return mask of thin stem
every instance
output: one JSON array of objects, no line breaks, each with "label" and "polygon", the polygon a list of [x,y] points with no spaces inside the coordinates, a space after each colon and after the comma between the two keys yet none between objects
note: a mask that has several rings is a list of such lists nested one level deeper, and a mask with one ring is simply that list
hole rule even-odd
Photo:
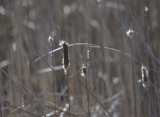
[{"label": "thin stem", "polygon": [[67,71],[66,73],[67,82],[68,88],[68,97],[69,109],[69,117],[70,115],[70,105],[71,107],[70,100],[70,96],[69,83],[69,79]]},{"label": "thin stem", "polygon": [[[56,115],[56,76],[54,79],[54,70],[52,73],[54,81],[54,96],[55,108],[55,117]],[[53,65],[53,52],[52,54],[52,67]],[[53,43],[52,41],[51,49],[53,50]]]},{"label": "thin stem", "polygon": [[89,56],[90,51],[88,45],[87,47],[87,52],[86,63],[87,69],[87,73],[85,78],[87,78],[85,80],[86,88],[87,102],[87,103],[88,117],[90,117],[90,112],[89,103],[90,105],[89,98],[89,94],[87,89],[89,89],[88,83],[89,73],[89,58],[90,54]]},{"label": "thin stem", "polygon": [[3,116],[2,111],[2,104],[1,101],[2,103],[1,96],[1,89],[0,91],[0,117],[2,117]]},{"label": "thin stem", "polygon": [[[134,109],[135,113],[135,117],[137,117],[136,103],[136,91],[135,86],[134,73],[133,60],[132,61],[132,72],[133,80],[132,78],[133,82],[132,80],[133,84],[133,88],[134,98],[134,107],[135,105]],[[134,39],[131,39],[131,56],[133,56],[133,46],[132,43],[133,45],[132,40]]]}]

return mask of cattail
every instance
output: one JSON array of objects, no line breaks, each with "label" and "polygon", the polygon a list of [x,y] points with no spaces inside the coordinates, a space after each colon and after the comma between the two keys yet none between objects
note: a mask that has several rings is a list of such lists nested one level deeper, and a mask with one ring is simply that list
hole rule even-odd
[{"label": "cattail", "polygon": [[146,87],[146,83],[148,79],[148,71],[146,67],[142,66],[141,68],[142,76],[142,82],[144,87]]},{"label": "cattail", "polygon": [[148,76],[148,70],[147,72],[146,68],[141,69],[143,70],[142,73],[142,77],[144,82],[147,82]]},{"label": "cattail", "polygon": [[142,77],[141,75],[141,80],[137,81],[140,82],[141,82],[143,87],[146,87],[146,84],[148,80],[148,72],[147,68],[142,65],[141,69],[141,73]]},{"label": "cattail", "polygon": [[54,37],[55,39],[56,33],[55,32],[51,32],[50,37],[49,35],[48,41],[50,45],[51,47],[54,41]]},{"label": "cattail", "polygon": [[52,36],[49,36],[48,41],[51,46],[52,46],[54,39]]},{"label": "cattail", "polygon": [[70,65],[69,54],[68,47],[68,43],[64,41],[61,41],[59,45],[63,48],[63,60],[62,61],[63,67],[66,71],[68,69]]},{"label": "cattail", "polygon": [[89,48],[87,51],[87,59],[89,59],[90,53]]},{"label": "cattail", "polygon": [[145,6],[145,12],[148,12],[149,11],[149,7],[147,6]]},{"label": "cattail", "polygon": [[85,65],[83,63],[82,65],[81,76],[85,77],[87,73],[87,70]]},{"label": "cattail", "polygon": [[126,35],[130,38],[132,38],[134,33],[134,31],[130,29],[126,32]]}]

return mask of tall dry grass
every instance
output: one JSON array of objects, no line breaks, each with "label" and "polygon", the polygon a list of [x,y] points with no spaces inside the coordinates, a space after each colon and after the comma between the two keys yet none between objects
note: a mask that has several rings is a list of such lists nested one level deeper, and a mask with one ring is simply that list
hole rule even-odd
[{"label": "tall dry grass", "polygon": [[[45,117],[67,116],[96,117],[159,117],[160,96],[159,69],[160,64],[159,29],[159,21],[160,17],[159,6],[159,1],[154,1],[144,0],[145,1],[134,0],[59,0],[0,0],[0,114],[1,117],[28,117],[32,116]],[[63,45],[59,46],[60,41],[64,41]]]}]

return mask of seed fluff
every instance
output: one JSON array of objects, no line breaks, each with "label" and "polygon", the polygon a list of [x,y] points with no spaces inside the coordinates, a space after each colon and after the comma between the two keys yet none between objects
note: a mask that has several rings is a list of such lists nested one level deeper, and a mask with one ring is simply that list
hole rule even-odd
[{"label": "seed fluff", "polygon": [[130,29],[127,31],[126,30],[126,35],[131,38],[133,37],[134,31]]},{"label": "seed fluff", "polygon": [[83,64],[82,65],[81,76],[84,77],[86,76],[87,72],[86,66]]},{"label": "seed fluff", "polygon": [[142,65],[141,70],[141,79],[137,81],[140,82],[141,82],[143,87],[146,87],[146,84],[148,80],[148,72],[147,68]]}]

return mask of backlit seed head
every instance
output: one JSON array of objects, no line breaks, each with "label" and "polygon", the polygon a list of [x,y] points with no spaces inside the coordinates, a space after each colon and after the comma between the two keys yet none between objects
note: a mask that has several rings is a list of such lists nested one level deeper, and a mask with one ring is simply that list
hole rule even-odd
[{"label": "backlit seed head", "polygon": [[141,70],[141,79],[137,81],[140,82],[141,82],[143,87],[146,87],[146,84],[148,80],[148,72],[147,68],[142,65]]},{"label": "backlit seed head", "polygon": [[59,46],[63,48],[64,43],[68,45],[68,43],[62,40],[62,41],[59,42]]},{"label": "backlit seed head", "polygon": [[48,41],[51,46],[52,46],[54,39],[53,37],[49,36]]},{"label": "backlit seed head", "polygon": [[134,31],[130,29],[126,32],[126,35],[131,38],[133,37]]},{"label": "backlit seed head", "polygon": [[48,38],[48,41],[51,46],[53,45],[54,39],[56,35],[56,33],[55,32],[51,32],[51,33]]},{"label": "backlit seed head", "polygon": [[147,6],[145,6],[145,11],[148,12],[149,11],[149,7]]},{"label": "backlit seed head", "polygon": [[81,76],[84,77],[86,76],[87,72],[86,66],[83,64],[82,65]]},{"label": "backlit seed head", "polygon": [[68,43],[64,41],[60,41],[59,45],[60,45],[62,49],[63,47],[63,57],[62,62],[65,73],[66,73],[68,68],[69,68],[70,64],[69,56]]},{"label": "backlit seed head", "polygon": [[90,52],[88,48],[87,53],[87,59],[89,59],[89,58],[90,54],[89,56]]}]

